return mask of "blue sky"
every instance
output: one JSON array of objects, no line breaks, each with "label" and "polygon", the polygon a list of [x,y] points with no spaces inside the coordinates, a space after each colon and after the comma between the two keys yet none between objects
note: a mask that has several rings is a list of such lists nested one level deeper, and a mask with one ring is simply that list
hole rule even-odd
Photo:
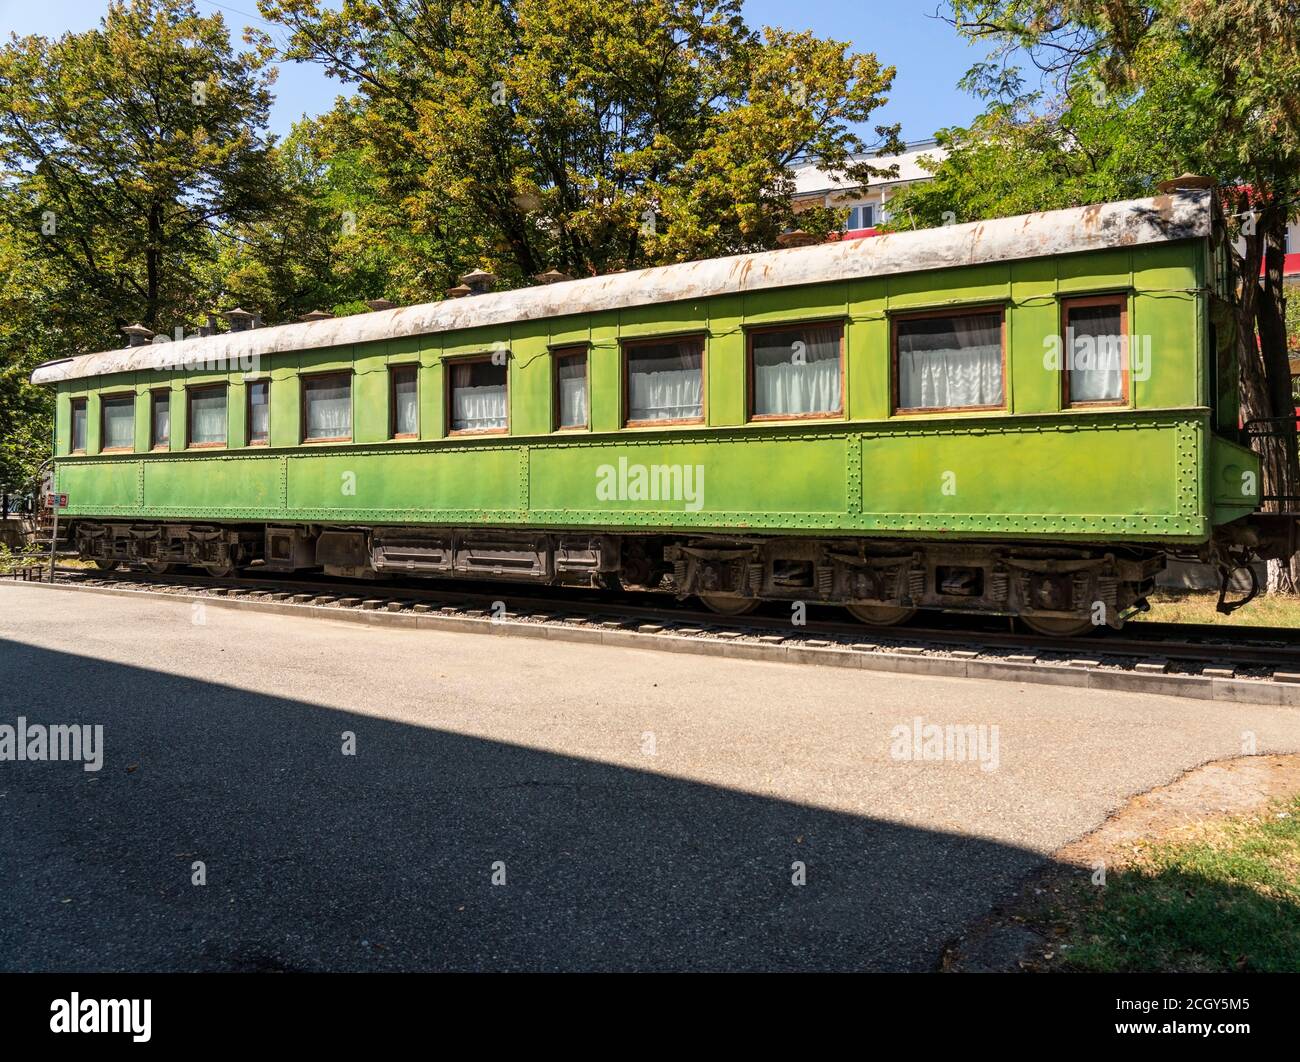
[{"label": "blue sky", "polygon": [[[957,80],[980,55],[934,14],[941,0],[898,0],[870,3],[848,0],[745,0],[745,16],[751,27],[774,25],[795,30],[811,29],[819,35],[850,41],[857,51],[874,51],[883,63],[896,65],[898,73],[889,104],[877,113],[880,123],[901,122],[905,140],[925,139],[941,126],[966,124],[979,110],[978,102],[955,88]],[[104,0],[0,0],[0,32],[54,36],[67,31],[81,31],[96,24],[107,6]],[[315,67],[283,63],[276,87],[276,103],[272,115],[272,131],[282,134],[304,113],[320,113],[328,108],[340,89]],[[195,0],[206,11],[221,10],[237,34],[245,24],[259,25],[255,0]]]}]

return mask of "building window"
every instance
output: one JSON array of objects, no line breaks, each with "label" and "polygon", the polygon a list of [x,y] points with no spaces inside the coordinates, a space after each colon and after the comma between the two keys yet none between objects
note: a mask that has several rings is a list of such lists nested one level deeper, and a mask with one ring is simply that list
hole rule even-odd
[{"label": "building window", "polygon": [[842,347],[843,327],[839,324],[812,324],[751,331],[748,336],[751,419],[835,416],[842,413]]},{"label": "building window", "polygon": [[850,207],[845,227],[846,231],[850,231],[870,228],[874,226],[876,219],[876,205],[872,203],[854,205]]},{"label": "building window", "polygon": [[461,360],[448,365],[449,420],[451,433],[484,432],[505,432],[508,422],[508,372],[506,363],[498,364],[489,357],[469,361]]},{"label": "building window", "polygon": [[247,384],[247,437],[248,445],[269,445],[269,381],[255,381]]},{"label": "building window", "polygon": [[336,442],[351,441],[351,376],[346,372],[302,378],[303,440],[307,442],[331,441]]},{"label": "building window", "polygon": [[408,365],[390,368],[391,406],[390,434],[393,439],[418,437],[418,365]]},{"label": "building window", "polygon": [[1063,361],[1062,370],[1063,405],[1073,406],[1126,404],[1128,384],[1127,343],[1127,298],[1121,295],[1063,300],[1061,312]]},{"label": "building window", "polygon": [[902,412],[1003,408],[1004,400],[1003,314],[1001,309],[901,317],[894,320],[895,388],[895,409]]},{"label": "building window", "polygon": [[87,421],[87,411],[86,398],[72,399],[71,406],[71,427],[70,450],[74,453],[84,453],[86,449]]},{"label": "building window", "polygon": [[227,437],[227,389],[225,384],[192,388],[188,392],[188,422],[187,443],[188,447],[212,447],[225,445]]},{"label": "building window", "polygon": [[170,392],[166,390],[151,391],[150,438],[150,445],[152,449],[168,449],[170,444]]},{"label": "building window", "polygon": [[129,450],[134,448],[135,394],[125,395],[106,396],[101,398],[101,451],[122,450]]},{"label": "building window", "polygon": [[586,348],[570,348],[554,351],[555,411],[555,426],[557,430],[589,428],[588,355]]},{"label": "building window", "polygon": [[700,336],[679,339],[639,341],[624,344],[625,391],[626,399],[625,424],[629,426],[657,424],[699,422],[703,420],[703,340]]}]

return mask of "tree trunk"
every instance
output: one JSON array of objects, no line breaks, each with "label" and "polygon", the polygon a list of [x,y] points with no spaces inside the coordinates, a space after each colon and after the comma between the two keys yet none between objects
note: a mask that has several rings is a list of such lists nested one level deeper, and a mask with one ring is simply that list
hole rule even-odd
[{"label": "tree trunk", "polygon": [[[1258,436],[1251,441],[1261,458],[1261,494],[1277,500],[1261,502],[1262,512],[1296,511],[1300,506],[1300,462],[1297,458],[1295,422],[1286,345],[1282,276],[1286,210],[1273,207],[1260,211],[1256,232],[1243,236],[1246,250],[1240,261],[1241,291],[1238,309],[1238,344],[1242,421],[1274,419],[1265,429],[1277,433]],[[1269,560],[1266,589],[1270,592],[1295,593],[1300,579],[1300,560],[1295,555],[1287,560]],[[1261,266],[1265,269],[1264,282],[1260,283]]]}]

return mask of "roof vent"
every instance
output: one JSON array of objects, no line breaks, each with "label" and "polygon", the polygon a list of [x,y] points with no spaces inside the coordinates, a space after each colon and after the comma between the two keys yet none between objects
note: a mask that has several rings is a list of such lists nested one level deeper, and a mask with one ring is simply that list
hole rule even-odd
[{"label": "roof vent", "polygon": [[472,294],[472,289],[462,283],[461,285],[447,289],[445,293],[446,298],[452,299],[459,298]]},{"label": "roof vent", "polygon": [[792,248],[816,245],[822,242],[820,238],[800,229],[797,229],[780,234],[775,240],[780,248]]},{"label": "roof vent", "polygon": [[222,313],[229,323],[230,331],[239,332],[250,329],[256,326],[256,322],[260,319],[258,315],[237,307]]},{"label": "roof vent", "polygon": [[533,279],[542,284],[550,284],[573,280],[573,277],[554,268],[543,273],[535,275]]},{"label": "roof vent", "polygon": [[490,292],[495,285],[497,279],[496,275],[481,269],[476,269],[460,277],[461,285],[468,287],[471,294],[484,294]]},{"label": "roof vent", "polygon": [[122,327],[122,332],[128,336],[128,347],[147,346],[155,335],[153,331],[140,323]]},{"label": "roof vent", "polygon": [[368,300],[364,303],[368,306],[371,311],[376,311],[391,310],[397,308],[396,304],[384,298]]},{"label": "roof vent", "polygon": [[1207,189],[1215,187],[1215,179],[1205,176],[1185,173],[1177,177],[1157,183],[1157,190],[1164,194],[1184,190]]},{"label": "roof vent", "polygon": [[307,323],[331,319],[335,316],[331,312],[320,310],[313,310],[299,317],[298,321]]}]

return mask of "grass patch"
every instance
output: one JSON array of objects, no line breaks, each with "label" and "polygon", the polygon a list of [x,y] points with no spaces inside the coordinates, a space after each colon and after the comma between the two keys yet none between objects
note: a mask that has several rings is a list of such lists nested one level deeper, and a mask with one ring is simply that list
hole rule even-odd
[{"label": "grass patch", "polygon": [[1177,830],[1166,839],[1138,846],[1130,862],[1108,873],[1104,889],[1091,884],[1087,874],[1073,874],[1055,893],[1045,914],[1055,944],[1049,958],[1050,969],[1099,972],[1293,972],[1300,971],[1300,795],[1256,815],[1218,819]]},{"label": "grass patch", "polygon": [[[1300,595],[1262,594],[1244,608],[1226,616],[1216,611],[1217,591],[1200,591],[1161,590],[1148,596],[1152,609],[1129,622],[1150,622],[1208,624],[1232,627],[1251,626],[1286,627],[1300,628]],[[1233,593],[1233,600],[1241,595]]]}]

